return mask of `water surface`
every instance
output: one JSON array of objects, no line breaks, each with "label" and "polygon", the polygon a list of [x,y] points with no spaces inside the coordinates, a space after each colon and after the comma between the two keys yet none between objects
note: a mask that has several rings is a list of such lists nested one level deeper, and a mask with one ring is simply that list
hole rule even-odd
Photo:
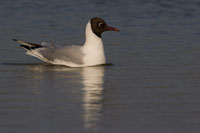
[{"label": "water surface", "polygon": [[[0,22],[0,41],[1,45],[0,50],[0,132],[7,133],[15,132],[20,133],[35,132],[39,133],[50,132],[48,133],[63,132],[82,132],[119,133],[123,132],[174,133],[180,132],[185,133],[191,132],[196,133],[200,131],[200,60],[200,47],[199,43],[200,29],[199,23],[200,19],[200,2],[197,0],[159,0],[142,0],[124,1],[120,0],[112,1],[89,0],[85,1],[70,1],[64,0],[56,1],[22,0],[14,1],[2,0],[0,3],[0,17],[2,18]],[[76,44],[82,44],[84,41],[84,32],[85,26],[89,19],[95,16],[103,17],[109,25],[120,29],[121,33],[109,32],[103,33],[103,39],[105,46],[105,50],[108,62],[115,65],[89,67],[85,68],[71,68],[46,64],[32,57],[25,55],[23,50],[14,42],[10,39],[15,38],[38,43],[42,41],[53,42],[59,45]]]}]

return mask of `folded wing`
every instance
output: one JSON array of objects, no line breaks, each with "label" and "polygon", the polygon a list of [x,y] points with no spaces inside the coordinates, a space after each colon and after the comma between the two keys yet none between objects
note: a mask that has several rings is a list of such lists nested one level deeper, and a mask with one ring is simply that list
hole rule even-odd
[{"label": "folded wing", "polygon": [[82,47],[80,46],[76,46],[74,45],[70,46],[58,47],[51,44],[45,43],[44,42],[40,44],[31,43],[15,39],[12,40],[19,42],[19,43],[23,44],[19,46],[23,47],[26,51],[27,49],[27,54],[34,56],[46,62],[51,63],[64,62],[65,64],[70,63],[76,64],[80,65],[83,64],[83,60],[84,54],[82,51]]}]

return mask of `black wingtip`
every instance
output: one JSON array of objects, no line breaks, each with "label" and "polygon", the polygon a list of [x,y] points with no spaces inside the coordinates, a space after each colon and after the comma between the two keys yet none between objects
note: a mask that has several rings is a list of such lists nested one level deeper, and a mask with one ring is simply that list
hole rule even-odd
[{"label": "black wingtip", "polygon": [[30,50],[32,49],[28,46],[24,45],[19,45],[22,47],[26,49],[26,50]]},{"label": "black wingtip", "polygon": [[14,41],[19,41],[16,39],[11,39]]}]

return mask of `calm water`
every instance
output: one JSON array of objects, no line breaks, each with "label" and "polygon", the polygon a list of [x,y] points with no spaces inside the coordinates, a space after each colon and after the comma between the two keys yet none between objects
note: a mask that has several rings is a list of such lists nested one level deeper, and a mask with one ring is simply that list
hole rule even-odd
[{"label": "calm water", "polygon": [[[59,0],[61,1],[20,0],[16,1],[6,0],[0,0],[0,45],[0,133],[67,133],[71,132],[82,133],[92,132],[97,133],[119,133],[123,132],[130,133],[189,133],[199,133],[200,129],[200,15],[200,0],[138,0],[126,1],[122,0],[108,1],[97,0],[77,1]],[[31,41],[37,43],[42,41],[53,42],[59,45],[72,44],[82,44],[84,41],[84,33],[85,25],[90,18],[96,16],[104,18],[109,25],[119,28],[121,33],[110,32],[104,33],[103,37],[107,59],[109,63],[115,64],[113,65],[83,68],[69,68],[61,66],[54,66],[46,64],[32,57],[25,55],[23,50],[14,42],[10,39],[15,38]]]}]

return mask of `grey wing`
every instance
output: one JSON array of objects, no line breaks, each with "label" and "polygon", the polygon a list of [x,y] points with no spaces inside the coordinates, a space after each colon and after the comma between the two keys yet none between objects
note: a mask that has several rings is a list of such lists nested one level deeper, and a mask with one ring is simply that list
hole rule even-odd
[{"label": "grey wing", "polygon": [[[41,56],[46,59],[53,62],[53,61],[57,60],[61,60],[67,62],[71,62],[77,64],[83,64],[83,59],[84,55],[82,51],[82,47],[80,46],[74,46],[76,45],[61,47],[55,46],[55,45],[43,42],[41,44],[37,44],[23,41],[17,39],[13,39],[13,40],[18,42],[22,44],[23,45],[19,45],[28,51],[26,52],[29,53],[34,56],[39,57]],[[32,52],[35,51],[36,53]],[[38,55],[39,53],[39,56]]]},{"label": "grey wing", "polygon": [[58,47],[50,47],[41,49],[37,52],[39,53],[45,58],[50,61],[61,60],[66,62],[70,62],[78,64],[83,64],[83,60],[84,54],[82,51],[81,46],[77,46],[73,45],[72,46]]}]

